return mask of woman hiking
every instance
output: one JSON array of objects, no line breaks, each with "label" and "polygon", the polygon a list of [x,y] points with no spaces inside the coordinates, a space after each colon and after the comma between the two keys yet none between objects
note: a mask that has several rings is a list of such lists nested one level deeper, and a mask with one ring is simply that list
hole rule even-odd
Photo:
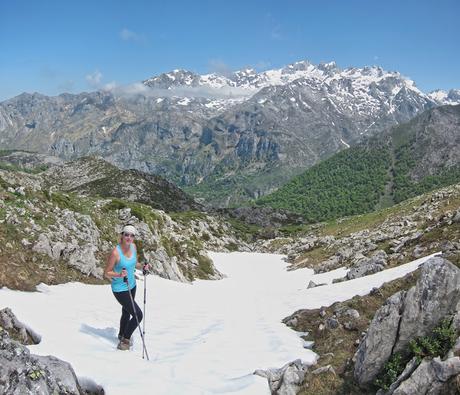
[{"label": "woman hiking", "polygon": [[[134,242],[134,238],[136,234],[136,228],[131,225],[125,225],[122,231],[119,244],[113,249],[108,259],[104,273],[107,278],[111,280],[111,288],[115,297],[122,307],[118,336],[119,342],[117,348],[120,350],[129,350],[131,342],[130,339],[143,317],[142,311],[134,300],[136,292],[136,282],[134,272],[136,268],[146,270],[150,269],[148,263],[143,266],[137,261],[137,251]],[[129,293],[129,291],[132,296],[132,301]],[[130,288],[128,291],[128,283]]]}]

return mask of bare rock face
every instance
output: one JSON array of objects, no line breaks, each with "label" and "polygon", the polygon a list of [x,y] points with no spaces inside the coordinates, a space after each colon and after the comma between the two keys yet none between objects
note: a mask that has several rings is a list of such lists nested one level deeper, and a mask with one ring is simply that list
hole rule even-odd
[{"label": "bare rock face", "polygon": [[439,257],[434,257],[429,260],[423,265],[421,276],[415,287],[409,290],[405,299],[404,304],[399,333],[394,348],[395,352],[399,351],[406,347],[409,342],[412,338],[425,335],[431,332],[441,319],[450,314],[455,314],[458,310],[460,299],[460,270],[448,261]]},{"label": "bare rock face", "polygon": [[303,382],[308,366],[300,360],[295,360],[295,361],[288,363],[279,369],[259,370],[255,371],[254,374],[267,378],[271,393],[279,395],[296,395]]},{"label": "bare rock face", "polygon": [[354,373],[356,381],[361,385],[365,385],[373,381],[392,353],[406,349],[410,340],[416,337],[428,335],[445,316],[458,314],[460,303],[460,270],[448,261],[440,257],[433,257],[422,265],[420,278],[415,286],[405,293],[399,292],[389,298],[385,304],[377,311],[366,335],[359,347],[355,356],[356,360]]},{"label": "bare rock face", "polygon": [[388,298],[384,305],[377,311],[368,330],[367,335],[360,344],[356,354],[356,359],[354,375],[357,380],[360,384],[368,383],[373,381],[385,363],[391,355],[395,339],[398,333],[398,329],[401,318],[401,311],[405,298],[405,292],[401,291]]},{"label": "bare rock face", "polygon": [[46,232],[41,233],[38,237],[37,243],[32,247],[33,251],[46,254],[51,258],[56,260],[62,257],[67,261],[69,265],[87,275],[92,275],[97,278],[102,278],[102,268],[100,267],[95,255],[99,251],[100,239],[99,230],[90,216],[81,214],[70,210],[60,210],[56,209],[55,214],[56,224]]},{"label": "bare rock face", "polygon": [[[87,380],[84,387],[80,384],[74,371],[70,364],[52,356],[38,356],[31,354],[27,347],[11,338],[9,332],[14,332],[19,328],[20,334],[26,326],[19,322],[10,309],[6,308],[0,311],[0,394],[5,395],[53,395],[57,394],[76,395],[100,395],[104,394],[103,388]],[[30,336],[38,336],[29,331]],[[34,340],[40,341],[39,337]]]}]

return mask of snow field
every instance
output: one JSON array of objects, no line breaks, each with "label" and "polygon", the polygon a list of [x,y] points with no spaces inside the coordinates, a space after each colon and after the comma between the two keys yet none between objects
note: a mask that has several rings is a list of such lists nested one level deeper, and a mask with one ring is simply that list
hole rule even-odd
[{"label": "snow field", "polygon": [[[251,374],[257,369],[277,368],[297,358],[309,363],[316,361],[316,354],[303,347],[303,341],[298,334],[280,322],[283,318],[302,308],[318,308],[359,295],[367,294],[372,288],[415,270],[427,257],[369,276],[332,285],[332,279],[342,277],[346,274],[345,268],[314,276],[312,269],[302,269],[288,272],[282,255],[234,252],[230,254],[210,253],[216,267],[228,277],[219,281],[196,281],[193,285],[174,282],[154,276],[147,276],[146,340],[150,361],[143,360],[139,331],[135,331],[133,351],[125,352],[116,350],[118,327],[121,309],[112,294],[109,285],[98,286],[72,283],[53,286],[39,285],[38,292],[30,293],[0,289],[0,308],[10,306],[18,318],[42,336],[42,343],[30,347],[31,353],[56,356],[71,363],[78,376],[89,378],[104,386],[108,395],[149,394],[171,395],[176,394],[231,394],[246,395],[269,394],[268,384],[265,379]],[[143,278],[137,281],[136,301],[143,310]],[[309,280],[327,285],[307,290]]]}]

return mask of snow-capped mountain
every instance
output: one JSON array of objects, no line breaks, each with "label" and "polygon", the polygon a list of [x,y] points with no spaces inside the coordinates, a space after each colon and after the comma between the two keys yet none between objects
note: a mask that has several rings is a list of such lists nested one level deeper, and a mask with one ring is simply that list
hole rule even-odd
[{"label": "snow-capped mountain", "polygon": [[0,103],[0,145],[5,148],[20,148],[59,156],[68,159],[90,154],[97,154],[122,167],[133,168],[163,175],[184,187],[192,187],[206,199],[210,190],[216,202],[228,202],[226,193],[256,197],[268,192],[320,160],[358,142],[365,136],[379,132],[401,122],[406,122],[424,110],[444,104],[460,103],[459,91],[425,93],[419,90],[413,81],[396,72],[388,72],[377,66],[341,69],[333,62],[316,65],[303,60],[282,68],[258,72],[249,68],[223,76],[216,73],[201,75],[185,70],[176,70],[156,76],[130,87],[73,95],[65,94],[54,97],[24,94]]},{"label": "snow-capped mountain", "polygon": [[[188,97],[187,101],[178,101],[178,104],[187,104],[200,99],[206,109],[203,113],[209,116],[213,116],[235,105],[250,100],[256,93],[259,98],[259,105],[271,100],[263,95],[262,91],[269,95],[277,89],[263,91],[263,87],[290,86],[293,92],[288,98],[294,108],[306,103],[302,96],[302,90],[321,96],[320,100],[326,101],[338,111],[352,117],[392,117],[398,122],[409,120],[406,115],[402,120],[398,113],[404,108],[413,117],[418,111],[439,105],[452,104],[460,104],[460,90],[451,90],[450,92],[438,91],[426,94],[419,90],[413,81],[397,72],[386,71],[377,66],[341,69],[333,62],[315,65],[307,61],[300,61],[279,69],[270,70],[259,73],[250,68],[234,72],[226,76],[219,75],[214,73],[201,75],[184,70],[175,70],[143,81],[144,85],[153,89],[151,94],[171,96],[177,98]],[[364,122],[359,133],[365,134],[379,128],[372,118],[371,122]]]},{"label": "snow-capped mountain", "polygon": [[432,100],[436,102],[440,105],[453,105],[460,104],[460,89],[452,89],[447,92],[443,90],[436,90],[429,93],[428,95]]}]

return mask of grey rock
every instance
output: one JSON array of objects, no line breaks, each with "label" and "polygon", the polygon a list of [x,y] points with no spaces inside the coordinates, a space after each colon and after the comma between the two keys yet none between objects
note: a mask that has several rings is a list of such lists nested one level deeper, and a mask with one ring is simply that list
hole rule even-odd
[{"label": "grey rock", "polygon": [[32,355],[26,347],[15,341],[11,340],[5,330],[0,330],[0,393],[6,395],[51,395],[60,394],[77,395],[98,394],[102,395],[105,391],[99,386],[93,387],[88,391],[90,389],[81,386],[71,365],[63,361],[51,356],[40,356]]},{"label": "grey rock", "polygon": [[345,313],[348,316],[354,319],[358,319],[360,316],[359,312],[355,309],[347,309]]},{"label": "grey rock", "polygon": [[445,317],[456,312],[457,306],[460,300],[460,270],[448,261],[439,257],[434,257],[423,263],[420,278],[417,282],[416,286],[409,290],[405,299],[402,317],[397,339],[394,346],[394,352],[404,349],[412,338],[425,335],[431,332],[434,327]]},{"label": "grey rock", "polygon": [[314,281],[310,280],[309,285],[308,283],[307,289],[314,288],[320,286],[328,285],[326,283],[322,283],[316,284]]},{"label": "grey rock", "polygon": [[454,314],[458,311],[460,304],[460,270],[445,259],[438,257],[433,257],[422,265],[420,277],[416,285],[406,292],[399,292],[388,298],[384,305],[377,311],[365,337],[359,347],[355,356],[356,360],[354,375],[360,385],[367,384],[374,380],[376,376],[392,353],[402,351],[406,348],[411,339],[429,334],[444,317]]},{"label": "grey rock", "polygon": [[313,288],[317,287],[317,284],[311,280],[310,279],[309,285],[308,283],[307,289]]},{"label": "grey rock", "polygon": [[384,364],[392,354],[394,342],[398,332],[401,316],[401,312],[405,297],[405,292],[401,291],[388,298],[384,305],[377,311],[372,321],[365,337],[361,342],[355,356],[356,360],[354,372],[355,378],[360,385],[372,382],[380,371]]},{"label": "grey rock", "polygon": [[373,257],[368,259],[363,260],[357,264],[357,266],[352,267],[348,273],[347,272],[346,278],[349,280],[357,278],[376,273],[383,270],[386,265],[386,261],[380,257]]},{"label": "grey rock", "polygon": [[313,375],[317,375],[327,373],[332,373],[335,377],[336,373],[334,369],[331,365],[327,365],[316,369],[311,372]]},{"label": "grey rock", "polygon": [[267,378],[271,393],[279,395],[296,395],[304,380],[308,368],[309,367],[300,360],[295,360],[295,361],[288,363],[279,369],[261,370],[256,370],[254,374]]},{"label": "grey rock", "polygon": [[460,223],[460,210],[457,210],[455,213],[455,214],[452,220],[455,223]]},{"label": "grey rock", "polygon": [[439,357],[430,360],[424,360],[410,376],[397,387],[393,393],[395,395],[421,394],[442,395],[447,393],[445,390],[447,381],[452,377],[460,374],[460,358],[456,357],[441,361]]},{"label": "grey rock", "polygon": [[337,329],[340,325],[339,321],[336,319],[331,317],[326,320],[326,327],[329,329]]},{"label": "grey rock", "polygon": [[419,365],[419,361],[414,356],[407,364],[403,371],[398,377],[395,382],[392,383],[389,388],[387,392],[382,389],[378,390],[376,395],[391,395],[398,387],[401,383],[402,382],[406,380],[415,370]]},{"label": "grey rock", "polygon": [[21,322],[17,318],[9,307],[0,310],[0,327],[9,332],[10,337],[12,331],[16,333],[19,339],[22,344],[38,344],[41,340],[41,336]]}]

